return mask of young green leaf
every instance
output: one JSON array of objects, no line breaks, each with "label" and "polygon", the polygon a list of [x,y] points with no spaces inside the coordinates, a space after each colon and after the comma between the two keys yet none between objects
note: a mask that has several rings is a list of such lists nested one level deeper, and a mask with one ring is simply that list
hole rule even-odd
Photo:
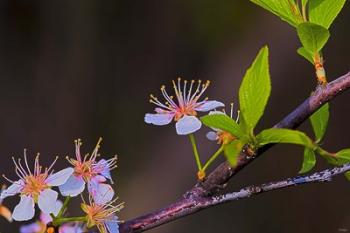
[{"label": "young green leaf", "polygon": [[323,153],[319,153],[327,162],[333,165],[339,166],[350,162],[350,149],[344,149],[332,155],[328,155]]},{"label": "young green leaf", "polygon": [[304,150],[304,154],[302,167],[299,173],[305,173],[309,171],[315,166],[316,162],[316,158],[315,154],[313,150],[308,148],[305,148]]},{"label": "young green leaf", "polygon": [[309,0],[309,18],[310,22],[315,23],[321,25],[327,29],[328,29],[343,7],[346,1],[347,0]]},{"label": "young green leaf", "polygon": [[339,151],[336,153],[336,157],[339,161],[341,165],[342,164],[350,162],[350,149],[344,149]]},{"label": "young green leaf", "polygon": [[312,54],[309,53],[304,47],[300,47],[297,51],[297,53],[306,59],[313,64],[314,64],[314,63],[313,59]]},{"label": "young green leaf", "polygon": [[232,167],[236,166],[238,157],[245,143],[243,141],[237,140],[235,140],[231,142],[231,143],[224,146],[224,153],[228,161]]},{"label": "young green leaf", "polygon": [[300,40],[303,46],[309,53],[313,54],[320,51],[324,46],[328,40],[330,35],[329,31],[325,28],[319,25],[311,23],[306,22],[306,23],[299,24],[297,28],[297,32]]},{"label": "young green leaf", "polygon": [[326,103],[317,111],[310,117],[310,119],[314,133],[315,133],[316,141],[316,142],[320,142],[323,138],[326,131],[328,125],[329,115],[329,105],[330,104]]},{"label": "young green leaf", "polygon": [[250,0],[254,3],[271,12],[279,17],[283,20],[287,22],[291,25],[295,27],[300,23],[303,21],[301,16],[300,11],[294,1],[288,0]]},{"label": "young green leaf", "polygon": [[210,114],[212,115],[207,115],[200,118],[204,125],[214,128],[222,130],[228,132],[237,137],[240,138],[244,136],[244,134],[241,129],[237,122],[235,121],[230,117],[224,114]]},{"label": "young green leaf", "polygon": [[295,130],[276,128],[269,128],[271,129],[264,130],[260,133],[258,134],[256,138],[260,146],[272,143],[285,143],[301,145],[311,149],[313,149],[315,146],[313,142],[305,133]]},{"label": "young green leaf", "polygon": [[350,171],[349,171],[344,174],[347,180],[350,181]]},{"label": "young green leaf", "polygon": [[253,130],[256,125],[263,114],[271,91],[271,84],[269,71],[268,56],[268,47],[264,46],[260,51],[250,68],[247,71],[244,77],[239,90],[239,98],[242,122],[244,122],[246,130],[249,134]]}]

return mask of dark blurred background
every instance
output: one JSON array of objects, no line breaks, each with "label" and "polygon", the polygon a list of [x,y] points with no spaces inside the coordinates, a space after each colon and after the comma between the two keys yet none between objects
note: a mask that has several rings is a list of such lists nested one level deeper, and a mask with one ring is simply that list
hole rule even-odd
[{"label": "dark blurred background", "polygon": [[[269,44],[272,82],[272,95],[265,115],[259,124],[258,130],[272,126],[307,97],[315,86],[313,67],[295,53],[299,43],[293,28],[260,8],[247,1],[222,0],[218,1],[202,0],[180,1],[120,1],[66,0],[52,1],[0,0],[0,7],[0,118],[1,126],[0,137],[1,157],[0,172],[16,180],[10,156],[22,156],[24,147],[28,149],[30,158],[34,158],[36,152],[41,152],[43,165],[50,163],[56,154],[62,157],[56,169],[69,165],[63,157],[74,154],[73,140],[81,137],[83,141],[82,151],[86,153],[91,151],[100,136],[104,138],[100,154],[107,157],[118,154],[119,158],[118,167],[114,172],[116,193],[127,205],[119,214],[121,219],[126,220],[159,208],[172,202],[178,198],[196,182],[196,168],[188,138],[176,135],[174,125],[159,127],[146,125],[143,121],[144,113],[154,111],[148,100],[150,92],[159,95],[159,87],[166,83],[170,89],[170,81],[179,76],[189,79],[208,79],[213,82],[206,94],[210,97],[228,103],[232,101],[237,102],[237,92],[242,77],[261,47]],[[332,183],[315,184],[273,192],[209,209],[150,231],[155,233],[196,232],[343,232],[350,231],[350,183],[338,176]],[[232,180],[228,190],[233,191],[247,185],[260,183],[296,175],[301,165],[302,148],[282,145],[274,147]],[[324,51],[329,81],[350,70],[350,30],[350,5],[347,4],[331,28],[332,36]],[[349,146],[350,93],[346,93],[332,102],[330,125],[324,146],[333,152]],[[205,139],[206,128],[197,134],[203,160],[216,150],[217,145]],[[16,232],[17,224],[10,225],[0,218],[0,232]],[[4,201],[12,208],[19,200],[18,196]],[[78,201],[71,208],[71,214],[79,214]],[[316,169],[325,168],[326,164],[320,159]],[[308,122],[301,127],[311,133]]]}]

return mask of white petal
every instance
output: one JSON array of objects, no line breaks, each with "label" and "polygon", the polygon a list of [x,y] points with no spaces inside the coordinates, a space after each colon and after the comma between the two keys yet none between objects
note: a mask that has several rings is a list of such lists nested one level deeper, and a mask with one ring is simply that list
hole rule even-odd
[{"label": "white petal", "polygon": [[214,141],[218,140],[217,139],[217,133],[213,131],[211,131],[207,133],[206,136],[209,140]]},{"label": "white petal", "polygon": [[3,199],[10,196],[13,196],[21,192],[22,188],[23,190],[24,182],[21,180],[19,180],[15,182],[6,189],[1,193],[0,199]]},{"label": "white petal", "polygon": [[214,101],[216,100],[212,101],[204,101],[198,104],[198,107],[195,108],[196,111],[204,112],[212,110],[216,108],[222,107],[226,106],[224,104],[218,101]]},{"label": "white petal", "polygon": [[144,118],[144,120],[146,123],[160,126],[169,124],[172,120],[174,116],[174,114],[170,113],[163,113],[153,114],[147,113]]},{"label": "white petal", "polygon": [[116,216],[111,219],[112,220],[107,220],[104,222],[106,227],[107,228],[109,233],[119,233],[119,231],[118,218]]},{"label": "white petal", "polygon": [[182,135],[186,135],[194,132],[200,129],[202,124],[200,120],[194,116],[183,116],[176,124],[176,128],[177,134]]},{"label": "white petal", "polygon": [[40,192],[38,199],[38,205],[42,212],[49,214],[55,212],[56,208],[56,203],[58,195],[59,194],[55,191],[50,189],[43,190],[45,191]]},{"label": "white petal", "polygon": [[13,214],[12,216],[14,220],[19,221],[25,221],[29,220],[33,218],[35,213],[34,205],[34,201],[32,197],[24,195],[21,197],[20,203],[14,208]]},{"label": "white petal", "polygon": [[73,173],[74,171],[74,169],[70,167],[65,169],[64,169],[56,173],[50,175],[46,180],[47,184],[51,186],[59,186],[64,184]]},{"label": "white petal", "polygon": [[221,114],[226,115],[223,111],[211,111],[210,110],[209,115]]},{"label": "white petal", "polygon": [[110,185],[101,183],[96,183],[93,182],[89,183],[89,190],[90,194],[93,198],[96,204],[104,204],[112,200],[114,195],[114,191],[112,187]]},{"label": "white petal", "polygon": [[63,185],[59,186],[59,189],[62,195],[65,196],[69,196],[74,197],[82,193],[85,188],[85,182],[81,176],[77,176],[71,175],[69,178]]}]

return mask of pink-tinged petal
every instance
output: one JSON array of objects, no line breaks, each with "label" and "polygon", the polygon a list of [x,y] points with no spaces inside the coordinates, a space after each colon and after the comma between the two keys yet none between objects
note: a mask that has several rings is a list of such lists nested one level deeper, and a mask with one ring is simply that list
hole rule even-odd
[{"label": "pink-tinged petal", "polygon": [[94,167],[95,172],[100,174],[110,180],[112,180],[112,178],[110,173],[110,169],[108,163],[105,159],[101,159]]},{"label": "pink-tinged petal", "polygon": [[79,226],[74,226],[64,225],[59,228],[59,233],[83,233],[83,229]]},{"label": "pink-tinged petal", "polygon": [[112,187],[110,185],[101,183],[91,182],[89,184],[89,191],[94,200],[95,203],[98,204],[104,204],[112,200],[114,195],[114,191]]},{"label": "pink-tinged petal", "polygon": [[212,131],[211,131],[207,133],[206,136],[209,140],[214,141],[218,140],[217,139],[217,133]]},{"label": "pink-tinged petal", "polygon": [[105,225],[109,233],[119,233],[119,230],[118,219],[115,215],[111,220],[108,220],[104,222]]},{"label": "pink-tinged petal", "polygon": [[67,181],[63,185],[59,186],[59,189],[62,195],[65,196],[69,196],[74,197],[78,195],[83,192],[85,188],[85,184],[86,184],[82,176],[79,176],[71,175]]},{"label": "pink-tinged petal", "polygon": [[178,135],[186,135],[194,132],[200,129],[202,124],[200,120],[197,117],[193,116],[183,116],[176,124],[176,130]]},{"label": "pink-tinged petal", "polygon": [[195,107],[195,109],[196,111],[205,112],[212,110],[216,108],[222,107],[226,106],[224,104],[218,101],[214,101],[216,100],[212,101],[205,101],[198,103],[197,107]]},{"label": "pink-tinged petal", "polygon": [[[44,223],[44,224],[48,224],[48,223],[52,222],[52,218],[49,214],[42,212],[41,211],[40,217],[40,221]],[[57,216],[59,212],[63,205],[63,203],[59,200],[57,200],[55,206],[55,210],[51,213],[55,216]]]},{"label": "pink-tinged petal", "polygon": [[47,214],[49,214],[55,212],[56,208],[56,203],[58,195],[59,194],[55,191],[50,189],[45,189],[44,191],[40,192],[38,199],[38,205],[41,211]]},{"label": "pink-tinged petal", "polygon": [[14,209],[12,217],[15,221],[25,221],[29,220],[33,218],[35,213],[34,205],[34,201],[32,197],[24,195],[22,195],[19,203]]},{"label": "pink-tinged petal", "polygon": [[41,228],[41,226],[37,223],[32,223],[30,224],[21,226],[20,229],[20,233],[35,233],[40,232]]},{"label": "pink-tinged petal", "polygon": [[19,180],[15,182],[6,189],[1,193],[0,199],[3,199],[7,197],[16,195],[16,194],[20,193],[24,186],[24,182],[21,180]]},{"label": "pink-tinged petal", "polygon": [[172,120],[174,116],[174,114],[172,113],[165,113],[153,114],[147,113],[144,118],[144,120],[146,123],[160,126],[169,124]]},{"label": "pink-tinged petal", "polygon": [[64,169],[56,173],[49,175],[47,179],[46,178],[46,183],[51,186],[59,186],[64,184],[73,173],[74,171],[74,169],[70,167],[65,169]]}]

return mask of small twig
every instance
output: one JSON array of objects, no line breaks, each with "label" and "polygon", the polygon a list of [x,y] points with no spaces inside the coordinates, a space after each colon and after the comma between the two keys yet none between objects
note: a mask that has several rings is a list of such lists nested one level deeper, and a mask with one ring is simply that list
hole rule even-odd
[{"label": "small twig", "polygon": [[[274,146],[270,144],[261,148],[254,157],[250,156],[244,149],[239,156],[237,165],[235,167],[231,167],[227,162],[220,164],[213,172],[209,174],[206,180],[197,184],[185,194],[183,198],[172,204],[159,210],[150,213],[131,220],[127,221],[120,226],[122,233],[142,232],[155,227],[193,213],[207,207],[200,208],[196,207],[199,203],[208,201],[208,199],[214,198],[213,196],[221,190],[229,180],[243,168],[249,164],[271,147]],[[318,87],[315,92],[293,111],[277,124],[273,127],[280,128],[284,128],[295,129],[324,104],[337,96],[350,87],[350,73],[347,73],[326,85]],[[332,171],[335,169],[323,171]],[[309,182],[316,182],[317,180]],[[290,186],[289,184],[284,187]]]}]

